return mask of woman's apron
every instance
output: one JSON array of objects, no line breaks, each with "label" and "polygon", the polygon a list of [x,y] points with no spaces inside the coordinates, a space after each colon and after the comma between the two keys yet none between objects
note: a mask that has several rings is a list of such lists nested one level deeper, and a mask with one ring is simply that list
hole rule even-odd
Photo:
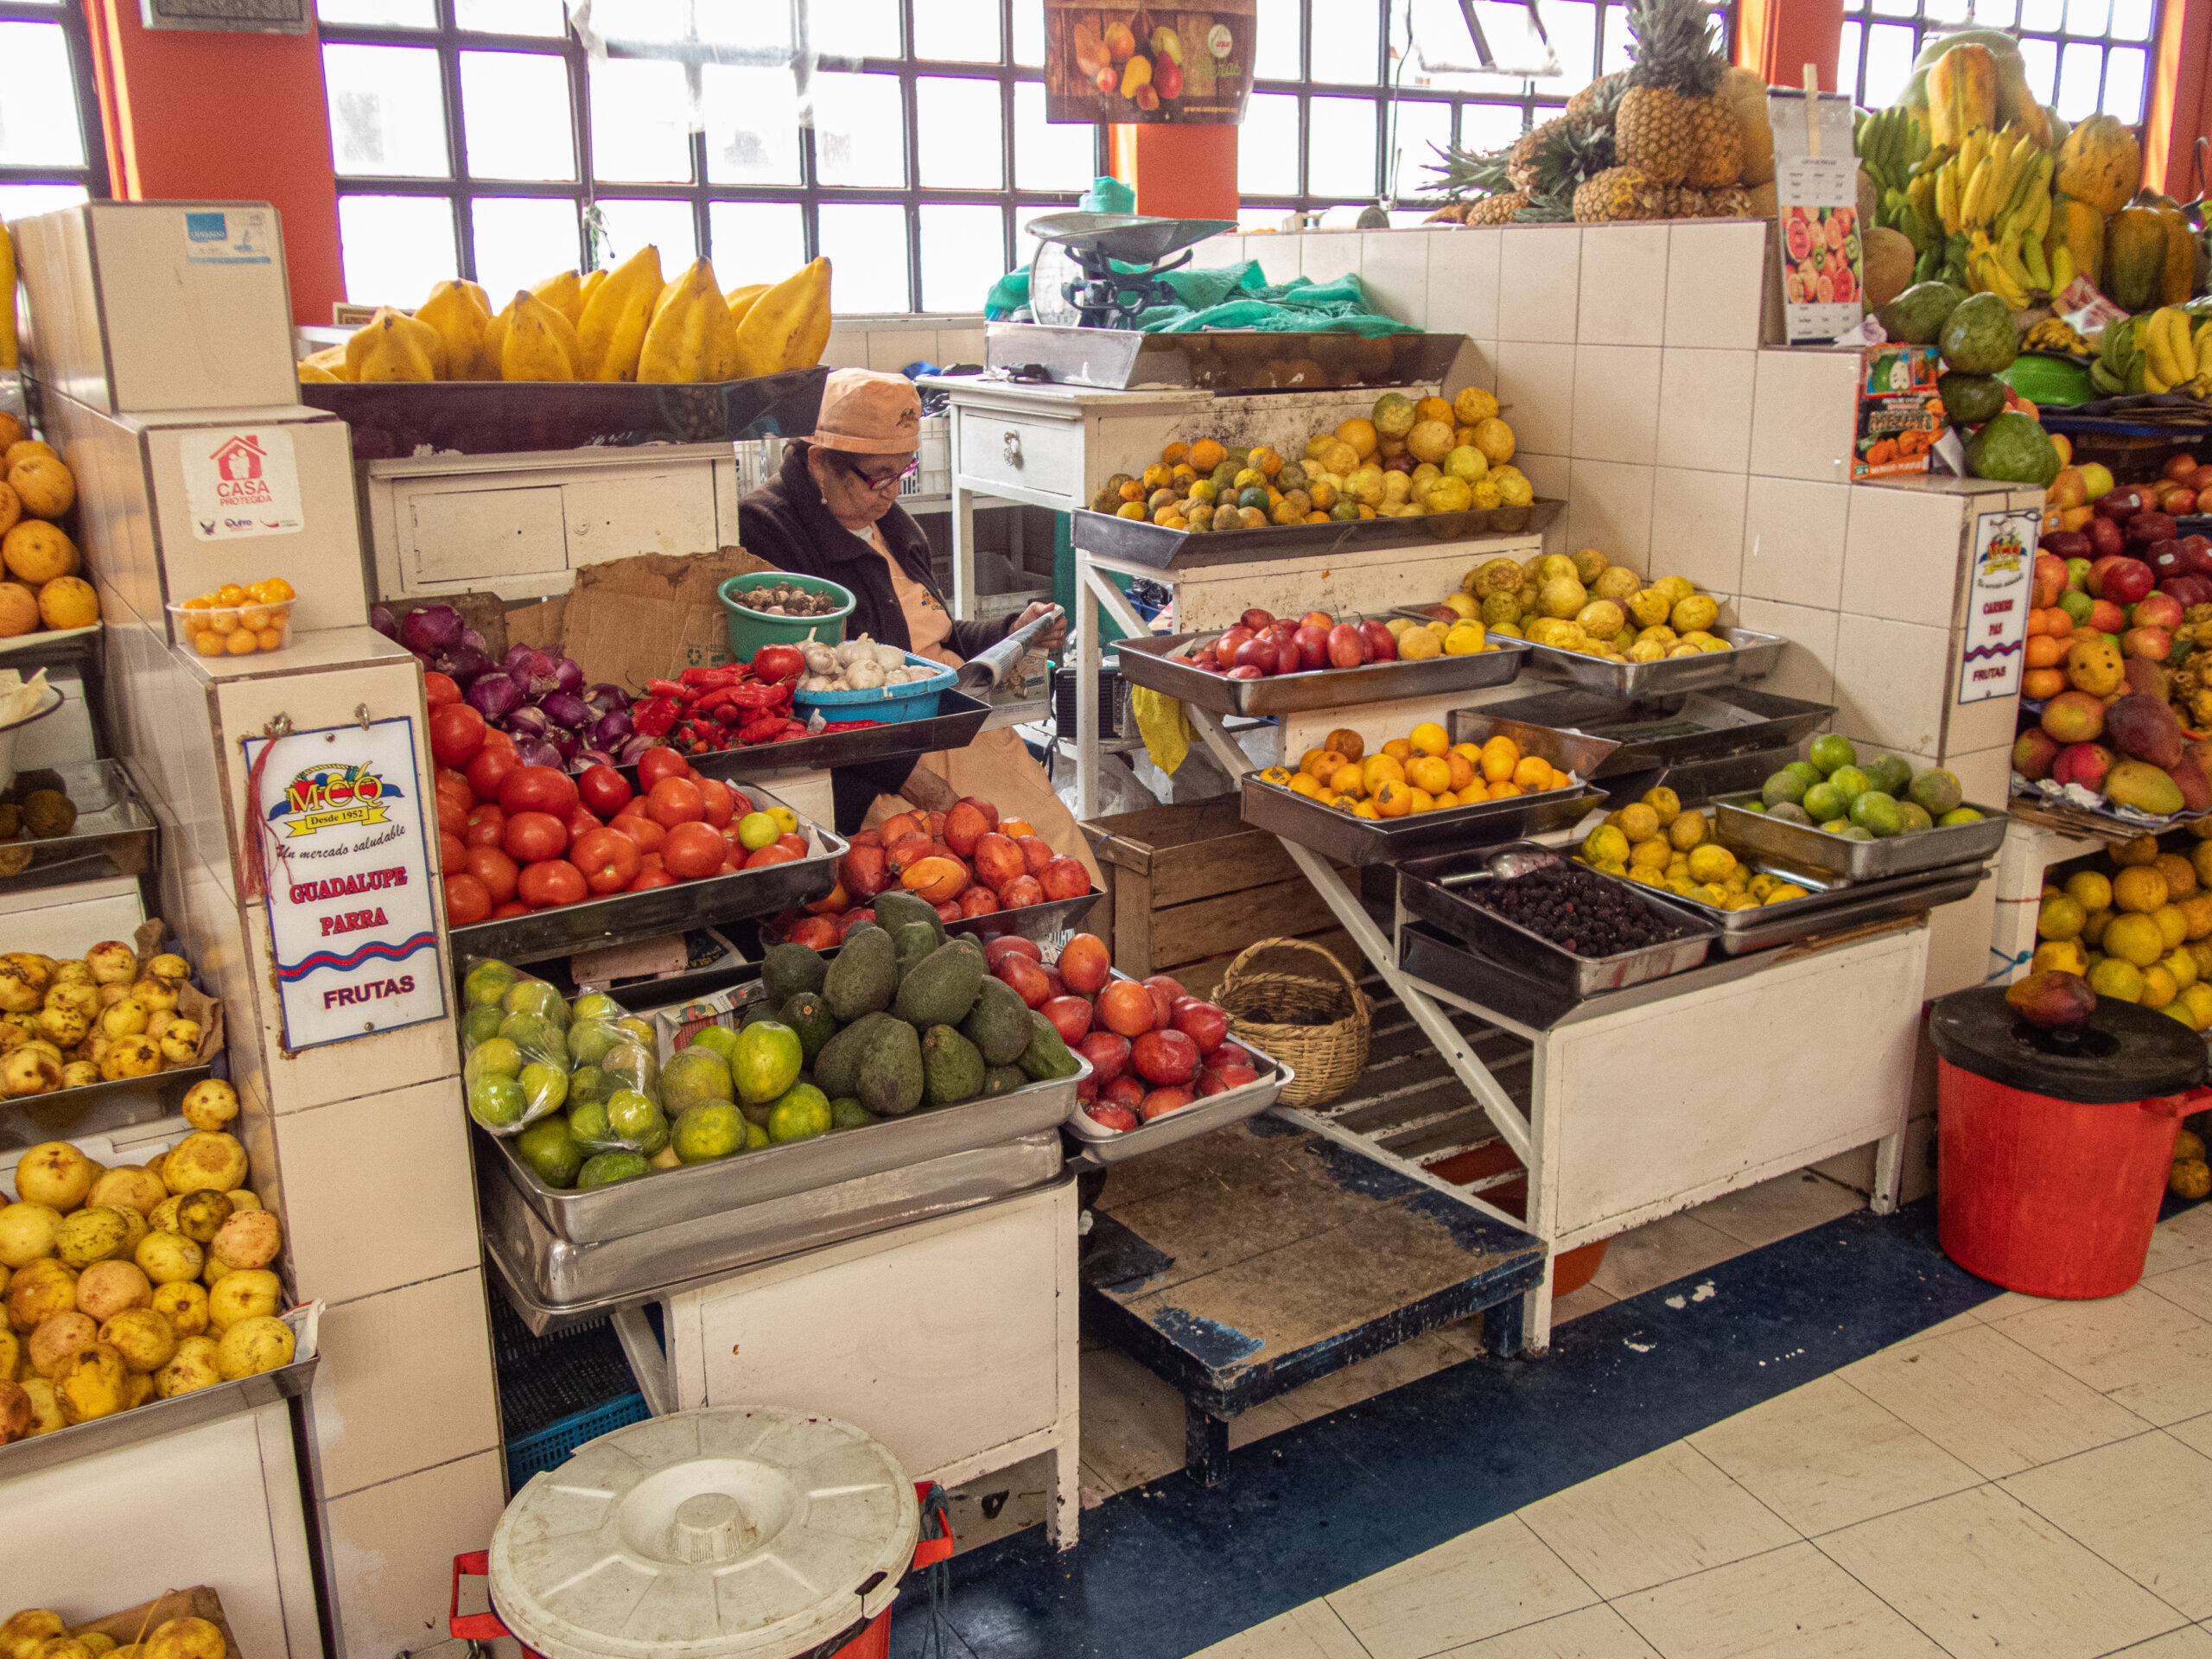
[{"label": "woman's apron", "polygon": [[[958,794],[993,802],[1002,818],[1020,818],[1029,823],[1054,851],[1078,860],[1090,873],[1095,885],[1103,886],[1096,863],[1071,812],[1058,798],[1045,773],[1011,727],[981,732],[964,749],[925,753],[918,763],[943,777]],[[924,585],[910,579],[891,556],[879,531],[871,530],[869,539],[888,568],[914,653],[956,668],[963,660],[945,647],[952,620]],[[873,830],[891,816],[916,810],[911,803],[894,796],[878,796],[867,814],[864,827]]]}]

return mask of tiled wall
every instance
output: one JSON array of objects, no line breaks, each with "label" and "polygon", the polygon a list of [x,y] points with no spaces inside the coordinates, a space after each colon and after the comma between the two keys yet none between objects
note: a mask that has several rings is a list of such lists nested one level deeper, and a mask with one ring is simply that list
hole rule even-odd
[{"label": "tiled wall", "polygon": [[944,367],[957,363],[982,361],[984,347],[983,318],[977,314],[836,317],[822,360],[828,368],[858,367],[895,373],[918,359]]}]

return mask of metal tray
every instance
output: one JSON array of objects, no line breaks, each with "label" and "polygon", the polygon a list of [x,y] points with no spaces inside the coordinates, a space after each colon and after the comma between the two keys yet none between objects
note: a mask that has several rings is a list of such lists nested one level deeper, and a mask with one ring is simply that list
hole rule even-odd
[{"label": "metal tray", "polygon": [[1689,930],[1683,936],[1606,957],[1591,958],[1574,954],[1466,898],[1467,890],[1492,879],[1486,866],[1502,852],[1550,852],[1532,843],[1516,843],[1411,863],[1399,870],[1399,901],[1404,910],[1466,943],[1479,954],[1508,962],[1517,970],[1582,997],[1666,976],[1699,966],[1719,931],[1713,923],[1671,896],[1642,886],[1599,875],[1631,894],[1658,917]]},{"label": "metal tray", "polygon": [[448,382],[410,384],[318,383],[302,385],[302,403],[337,414],[350,425],[355,461],[410,458],[419,454],[481,454],[671,443],[726,442],[776,435],[804,436],[815,429],[828,369],[817,367],[729,382],[694,384]]},{"label": "metal tray", "polygon": [[1756,797],[1747,795],[1714,799],[1714,830],[1725,843],[1780,861],[1793,868],[1822,872],[1853,883],[1868,882],[1989,858],[2002,843],[2010,821],[2004,810],[1970,802],[1965,804],[1985,814],[1982,822],[1864,842],[1827,834],[1813,827],[1775,819],[1764,812],[1746,810],[1742,803]]},{"label": "metal tray", "polygon": [[945,931],[984,941],[1002,937],[1020,937],[1042,944],[1075,928],[1105,896],[1104,891],[1094,887],[1088,893],[1067,899],[1055,900],[945,923]]},{"label": "metal tray", "polygon": [[1587,686],[1625,698],[1646,698],[1731,684],[1766,676],[1777,665],[1779,655],[1789,641],[1783,637],[1737,627],[1716,626],[1708,632],[1732,643],[1733,650],[1643,664],[1616,662],[1530,642],[1530,671],[1542,677]]},{"label": "metal tray", "polygon": [[157,822],[138,798],[123,766],[111,760],[58,769],[79,815],[67,836],[0,842],[0,863],[10,864],[28,855],[29,865],[14,874],[0,875],[0,894],[118,876],[142,876],[155,867]]},{"label": "metal tray", "polygon": [[1885,880],[1859,884],[1840,883],[1762,859],[1753,867],[1813,889],[1805,897],[1751,909],[1724,911],[1691,897],[1669,893],[1668,899],[1703,916],[1719,929],[1719,948],[1725,955],[1734,956],[1929,910],[1972,894],[1988,872],[1979,861]]},{"label": "metal tray", "polygon": [[277,1370],[147,1403],[107,1416],[0,1446],[0,1483],[149,1441],[248,1411],[278,1400],[305,1395],[317,1367],[317,1325],[323,1304],[314,1302],[280,1315],[295,1333],[296,1356],[292,1363]]},{"label": "metal tray", "polygon": [[[861,765],[896,758],[963,748],[981,732],[990,714],[989,704],[949,689],[940,693],[937,715],[925,719],[691,756],[690,762],[703,776],[727,780],[757,772],[789,769],[821,769]],[[635,787],[635,767],[622,769]]]},{"label": "metal tray", "polygon": [[[1455,334],[1402,333],[1367,339],[1341,332],[1209,329],[1170,333],[991,321],[985,329],[985,361],[992,368],[1017,369],[1037,364],[1049,370],[1052,383],[1122,390],[1135,386],[1190,386],[1234,393],[1275,391],[1262,366],[1272,359],[1302,359],[1319,363],[1332,387],[1433,387],[1448,380],[1467,337]],[[958,384],[956,377],[942,377],[937,385]],[[1319,387],[1279,388],[1312,392]]]},{"label": "metal tray", "polygon": [[1266,782],[1252,772],[1243,778],[1240,809],[1243,821],[1351,867],[1391,864],[1471,845],[1491,845],[1529,835],[1572,827],[1606,797],[1604,789],[1586,784],[1506,800],[1452,808],[1395,820],[1363,820]]},{"label": "metal tray", "polygon": [[1254,1083],[1198,1100],[1188,1106],[1129,1131],[1114,1131],[1089,1119],[1078,1101],[1065,1122],[1067,1134],[1084,1146],[1067,1160],[1076,1169],[1100,1169],[1172,1146],[1268,1109],[1295,1076],[1292,1069],[1232,1033],[1230,1039],[1253,1053],[1261,1075]]},{"label": "metal tray", "polygon": [[1499,649],[1470,655],[1374,664],[1354,669],[1312,671],[1240,681],[1172,660],[1168,654],[1194,640],[1217,638],[1221,630],[1174,635],[1124,639],[1116,645],[1121,674],[1127,680],[1223,715],[1261,716],[1297,714],[1372,702],[1444,695],[1510,683],[1520,671],[1527,649],[1522,641],[1503,640]]},{"label": "metal tray", "polygon": [[[822,851],[787,862],[631,893],[623,893],[451,930],[452,957],[458,969],[472,960],[495,958],[519,966],[635,939],[656,938],[714,923],[772,913],[823,897],[836,885],[836,862],[849,848],[849,842],[802,817],[802,830]],[[755,786],[747,790],[758,804],[785,805],[777,797]]]},{"label": "metal tray", "polygon": [[1407,919],[1396,931],[1399,964],[1409,976],[1504,1019],[1535,1030],[1549,1030],[1683,997],[1746,978],[1783,959],[1780,955],[1711,956],[1705,963],[1676,975],[1585,997],[1477,951],[1427,923]]},{"label": "metal tray", "polygon": [[1489,537],[1525,537],[1539,533],[1565,509],[1564,500],[1538,499],[1528,505],[1405,518],[1390,518],[1203,533],[1170,530],[1155,524],[1082,510],[1071,513],[1073,545],[1099,556],[1162,569],[1269,559],[1326,556],[1342,548],[1432,547],[1439,543]]},{"label": "metal tray", "polygon": [[995,1201],[1064,1179],[1062,1135],[1050,1129],[652,1231],[594,1244],[570,1243],[550,1234],[512,1185],[487,1167],[478,1171],[482,1236],[487,1255],[512,1306],[534,1334],[571,1328],[618,1308],[714,1284],[747,1267]]},{"label": "metal tray", "polygon": [[66,1139],[155,1121],[180,1111],[182,1096],[194,1084],[213,1075],[211,1064],[165,1071],[143,1078],[103,1082],[36,1096],[21,1096],[0,1101],[0,1154],[59,1139]]},{"label": "metal tray", "polygon": [[1484,704],[1482,714],[1611,740],[1618,746],[1592,776],[1605,777],[1649,767],[1681,766],[1779,747],[1795,747],[1834,711],[1833,706],[1777,696],[1738,685],[1666,696],[1627,700],[1582,687],[1548,689],[1532,696]]}]

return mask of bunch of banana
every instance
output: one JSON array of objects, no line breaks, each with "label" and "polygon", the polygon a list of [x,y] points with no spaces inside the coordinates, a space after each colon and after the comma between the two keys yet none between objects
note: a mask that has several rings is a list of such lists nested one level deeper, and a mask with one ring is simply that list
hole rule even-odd
[{"label": "bunch of banana", "polygon": [[301,381],[577,381],[669,383],[719,382],[815,366],[826,346],[830,323],[830,267],[827,257],[817,259],[779,283],[751,285],[723,295],[709,261],[698,259],[672,281],[664,282],[658,250],[650,245],[612,270],[557,273],[517,294],[494,315],[486,292],[474,283],[441,282],[412,315],[385,308],[343,345],[308,356],[297,365]]},{"label": "bunch of banana", "polygon": [[2107,397],[2145,391],[2146,383],[2145,366],[2139,336],[2149,318],[2138,315],[2109,323],[2104,330],[2099,356],[2090,367],[2091,382],[2096,390]]},{"label": "bunch of banana", "polygon": [[1907,109],[1897,107],[1862,117],[1856,130],[1858,159],[1877,188],[1881,203],[1876,222],[1906,235],[1917,250],[1925,250],[1936,238],[1934,222],[1923,200],[1913,193],[1916,169],[1929,152],[1929,129]]},{"label": "bunch of banana", "polygon": [[1967,134],[1958,152],[1936,171],[1932,194],[1938,220],[1949,238],[1948,250],[1971,289],[1998,293],[2013,309],[2025,308],[2031,290],[2049,291],[2055,284],[2042,245],[2051,212],[2050,185],[2055,160],[2016,122],[1996,134],[1980,127]]},{"label": "bunch of banana", "polygon": [[2202,399],[2212,396],[2212,321],[2198,323],[2192,336],[2190,315],[2176,305],[2160,308],[2139,321],[2143,364],[2142,389],[2150,392],[2183,391]]},{"label": "bunch of banana", "polygon": [[2056,316],[2048,316],[2035,323],[2028,331],[2022,342],[2022,349],[2087,358],[2093,354],[2087,340],[2063,319]]}]

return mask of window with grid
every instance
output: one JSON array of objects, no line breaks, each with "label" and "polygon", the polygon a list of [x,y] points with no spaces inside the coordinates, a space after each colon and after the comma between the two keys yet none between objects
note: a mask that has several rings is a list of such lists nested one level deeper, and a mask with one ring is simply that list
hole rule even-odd
[{"label": "window with grid", "polygon": [[[780,278],[819,253],[833,260],[833,306],[840,313],[976,312],[990,284],[1032,251],[1027,220],[1068,207],[1103,169],[1096,129],[1044,122],[1041,9],[1034,0],[626,0],[598,7],[593,26],[607,36],[607,55],[594,59],[569,27],[560,0],[319,0],[347,294],[353,302],[415,304],[435,280],[465,275],[499,300],[561,269],[613,264],[652,242],[669,276],[704,254],[724,289]],[[813,122],[804,127],[791,59],[802,39],[819,55],[811,79]]]},{"label": "window with grid", "polygon": [[81,0],[0,0],[0,74],[5,77],[5,95],[0,95],[0,222],[23,218],[109,194],[105,149]]},{"label": "window with grid", "polygon": [[1910,78],[1912,61],[1929,36],[1967,25],[2005,29],[2018,37],[2029,87],[2040,102],[2071,124],[2101,111],[2132,125],[2145,118],[2161,0],[1846,0],[1837,80],[1864,107],[1890,106]]},{"label": "window with grid", "polygon": [[[1497,149],[1563,109],[1566,100],[1596,78],[1629,66],[1626,6],[1598,0],[1472,0],[1470,7],[1499,70],[1530,68],[1533,74],[1483,72],[1459,0],[1260,0],[1255,86],[1238,139],[1240,222],[1270,228],[1293,208],[1321,213],[1329,223],[1348,222],[1358,207],[1382,202],[1395,224],[1418,222],[1430,211],[1419,199],[1434,181],[1427,168],[1450,143],[1471,151]],[[1713,6],[1726,45],[1733,43],[1733,1]]]}]

